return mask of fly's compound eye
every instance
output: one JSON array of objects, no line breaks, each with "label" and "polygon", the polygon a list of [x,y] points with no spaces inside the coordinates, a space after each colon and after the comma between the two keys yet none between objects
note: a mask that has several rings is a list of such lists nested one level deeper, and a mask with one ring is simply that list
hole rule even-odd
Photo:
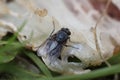
[{"label": "fly's compound eye", "polygon": [[71,35],[71,33],[68,28],[62,28],[61,30],[65,32],[69,35]]},{"label": "fly's compound eye", "polygon": [[71,35],[71,32],[68,30],[65,32],[69,35]]}]

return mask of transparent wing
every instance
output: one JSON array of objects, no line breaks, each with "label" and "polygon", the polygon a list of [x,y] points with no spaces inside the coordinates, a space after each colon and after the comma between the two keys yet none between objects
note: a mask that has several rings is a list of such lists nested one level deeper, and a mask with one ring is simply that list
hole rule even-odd
[{"label": "transparent wing", "polygon": [[[39,48],[37,52],[37,55],[42,57],[47,57],[48,54],[49,56],[53,56],[57,54],[59,54],[60,50],[59,50],[59,46],[61,48],[61,46],[60,45],[58,45],[58,43],[56,41],[53,41],[53,40],[49,40],[50,39],[46,40]],[[59,52],[58,52],[59,51]]]}]

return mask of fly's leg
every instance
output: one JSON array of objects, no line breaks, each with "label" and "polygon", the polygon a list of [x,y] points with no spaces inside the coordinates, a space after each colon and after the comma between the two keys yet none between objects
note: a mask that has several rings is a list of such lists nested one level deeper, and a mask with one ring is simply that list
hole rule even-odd
[{"label": "fly's leg", "polygon": [[69,42],[72,42],[73,43],[70,38],[71,37],[68,38]]},{"label": "fly's leg", "polygon": [[73,41],[71,41],[70,37],[68,37],[68,41],[72,43],[77,43]]},{"label": "fly's leg", "polygon": [[[76,49],[80,49],[71,45],[63,45],[66,47],[71,47]],[[72,43],[76,43],[72,41],[71,41],[70,37],[68,37],[68,41]]]},{"label": "fly's leg", "polygon": [[63,45],[66,47],[71,47],[76,49],[80,49],[71,45]]},{"label": "fly's leg", "polygon": [[53,23],[53,29],[49,36],[50,37],[51,37],[55,30],[55,24],[54,19],[52,23]]}]

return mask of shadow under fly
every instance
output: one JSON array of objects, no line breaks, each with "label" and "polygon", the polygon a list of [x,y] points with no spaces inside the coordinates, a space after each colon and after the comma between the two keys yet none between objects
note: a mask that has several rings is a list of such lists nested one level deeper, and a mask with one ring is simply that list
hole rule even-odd
[{"label": "shadow under fly", "polygon": [[71,33],[69,29],[67,28],[62,28],[57,32],[54,34],[53,34],[55,30],[55,24],[53,20],[53,24],[54,28],[50,35],[45,41],[45,42],[42,43],[42,46],[41,44],[37,51],[37,55],[45,58],[48,57],[49,57],[50,61],[53,61],[59,57],[60,57],[61,52],[64,46],[68,47],[72,47],[70,45],[66,45],[66,42],[71,39],[70,38]]}]

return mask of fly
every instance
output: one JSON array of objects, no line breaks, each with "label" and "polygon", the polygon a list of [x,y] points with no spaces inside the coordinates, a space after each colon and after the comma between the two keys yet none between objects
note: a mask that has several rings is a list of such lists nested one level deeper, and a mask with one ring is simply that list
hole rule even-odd
[{"label": "fly", "polygon": [[[53,29],[53,30],[49,37],[48,36],[48,40],[47,38],[46,41],[39,47],[37,52],[38,56],[47,57],[44,55],[48,55],[50,59],[53,59],[51,60],[58,58],[60,55],[63,48],[63,46],[67,46],[66,43],[68,40],[69,39],[70,39],[71,32],[70,31],[68,28],[61,28],[59,31],[54,34],[53,33],[55,29]],[[53,23],[54,25],[54,20]]]}]

